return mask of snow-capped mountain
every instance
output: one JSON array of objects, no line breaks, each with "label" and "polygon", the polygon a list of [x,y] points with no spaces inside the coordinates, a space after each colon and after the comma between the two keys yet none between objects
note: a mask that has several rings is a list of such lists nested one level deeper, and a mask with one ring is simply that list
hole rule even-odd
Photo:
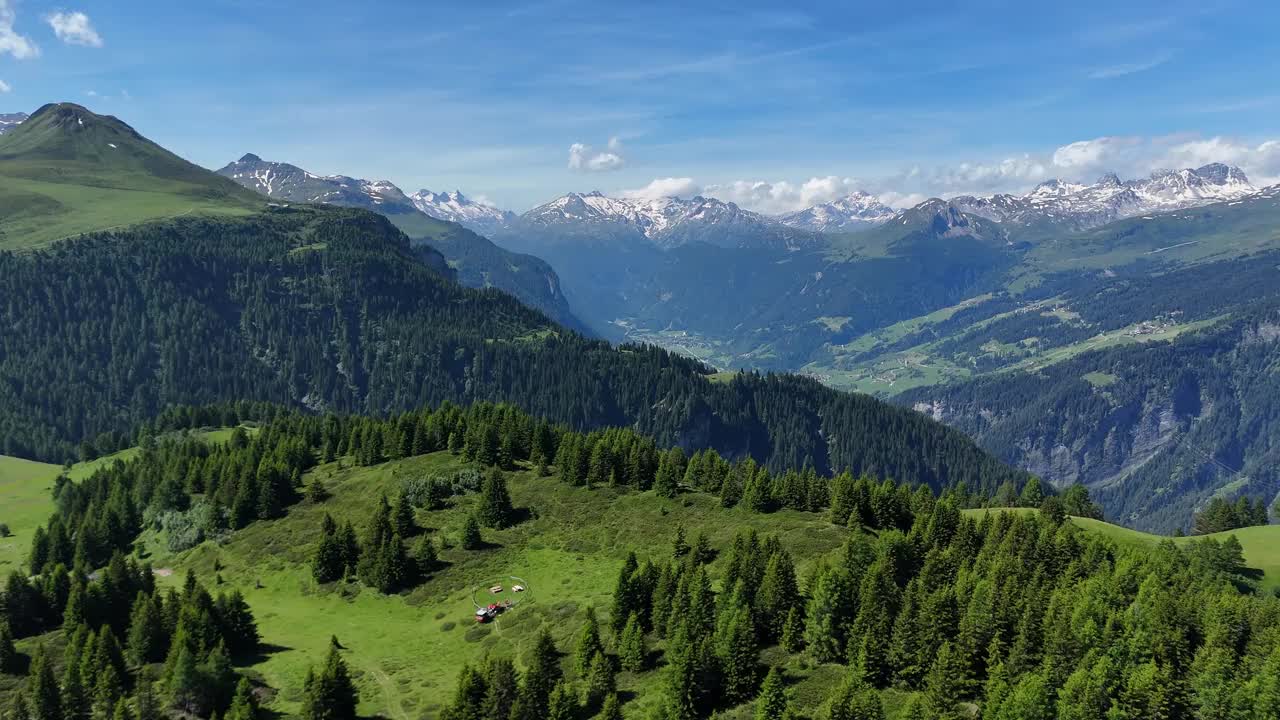
[{"label": "snow-capped mountain", "polygon": [[1145,179],[1122,181],[1113,173],[1106,174],[1092,184],[1080,184],[1051,180],[1039,184],[1031,192],[1021,196],[1002,194],[984,198],[965,196],[952,198],[951,203],[966,212],[1000,222],[1027,226],[1032,225],[1051,224],[1055,227],[1078,230],[1092,228],[1120,219],[1148,213],[1168,211],[1242,198],[1257,191],[1240,169],[1219,163],[1214,163],[1195,169],[1157,171]]},{"label": "snow-capped mountain", "polygon": [[574,316],[560,287],[560,280],[554,269],[540,258],[513,252],[498,246],[462,223],[420,208],[418,202],[438,198],[439,207],[487,208],[455,192],[435,196],[424,190],[411,198],[392,182],[366,180],[342,175],[318,176],[291,164],[266,161],[254,154],[247,154],[216,172],[244,186],[275,199],[303,203],[322,203],[367,209],[385,216],[419,244],[424,243],[440,253],[449,271],[462,284],[477,288],[493,287],[508,293],[527,305],[537,308],[561,324],[579,331],[588,332],[585,326]]},{"label": "snow-capped mountain", "polygon": [[386,213],[416,212],[417,208],[409,197],[395,185],[387,181],[371,181],[339,175],[319,176],[287,163],[265,161],[253,154],[247,154],[216,172],[271,198],[296,202],[326,203],[360,207]]},{"label": "snow-capped mountain", "polygon": [[19,112],[15,113],[0,114],[0,135],[5,134],[23,122],[29,117],[27,113]]},{"label": "snow-capped mountain", "polygon": [[818,232],[845,232],[858,230],[882,224],[890,220],[896,214],[894,209],[882,203],[874,196],[866,192],[858,191],[843,198],[795,212],[779,216],[777,220],[788,226]]},{"label": "snow-capped mountain", "polygon": [[597,191],[585,194],[570,193],[529,211],[519,218],[518,228],[549,233],[562,232],[568,235],[597,234],[615,237],[642,239],[664,249],[700,242],[726,247],[759,247],[796,248],[818,243],[818,236],[808,231],[787,226],[770,217],[742,209],[734,203],[700,196],[688,199],[669,197],[648,199],[608,197]]},{"label": "snow-capped mountain", "polygon": [[424,189],[410,196],[411,202],[420,210],[430,216],[455,222],[483,234],[491,233],[508,225],[516,219],[515,213],[499,209],[491,205],[468,198],[459,191],[437,193]]}]

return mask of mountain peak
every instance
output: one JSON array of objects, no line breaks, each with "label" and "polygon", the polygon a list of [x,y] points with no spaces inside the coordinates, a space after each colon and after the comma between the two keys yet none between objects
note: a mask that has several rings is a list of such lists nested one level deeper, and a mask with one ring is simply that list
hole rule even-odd
[{"label": "mountain peak", "polygon": [[243,163],[259,163],[263,162],[262,158],[252,153],[247,153],[236,162]]}]

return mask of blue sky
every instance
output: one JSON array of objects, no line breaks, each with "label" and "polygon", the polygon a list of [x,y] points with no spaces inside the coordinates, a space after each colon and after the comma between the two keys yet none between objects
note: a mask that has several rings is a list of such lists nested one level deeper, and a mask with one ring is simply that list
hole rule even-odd
[{"label": "blue sky", "polygon": [[863,187],[901,204],[925,195],[1022,190],[1049,176],[1088,178],[1108,168],[1129,176],[1167,165],[1222,159],[1266,180],[1280,176],[1280,99],[1274,68],[1280,67],[1280,4],[1269,2],[1183,2],[925,3],[585,3],[257,2],[245,0],[186,2],[0,0],[0,110],[33,110],[46,101],[70,100],[119,116],[156,141],[204,166],[217,168],[248,151],[320,172],[389,179],[406,189],[459,189],[520,210],[570,190],[705,193],[778,212]]}]

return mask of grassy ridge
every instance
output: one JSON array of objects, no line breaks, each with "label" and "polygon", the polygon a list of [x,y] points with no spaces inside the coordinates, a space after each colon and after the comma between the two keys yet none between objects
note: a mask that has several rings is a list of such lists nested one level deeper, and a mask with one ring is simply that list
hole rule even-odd
[{"label": "grassy ridge", "polygon": [[98,115],[75,104],[45,105],[17,128],[0,139],[0,250],[33,248],[83,233],[190,214],[242,215],[263,207],[261,199],[231,181],[199,168],[153,143],[116,118]]},{"label": "grassy ridge", "polygon": [[[607,618],[616,575],[628,551],[656,559],[668,557],[675,524],[683,524],[691,537],[704,530],[715,548],[726,548],[740,528],[778,534],[803,567],[842,545],[848,532],[808,513],[784,512],[766,515],[720,509],[716,498],[696,495],[669,501],[647,494],[627,494],[604,488],[585,490],[525,471],[510,474],[514,504],[529,509],[532,518],[506,531],[484,531],[488,549],[468,552],[452,546],[440,554],[447,565],[424,585],[404,595],[388,597],[352,586],[317,587],[310,575],[309,562],[325,511],[340,521],[351,519],[360,533],[371,512],[373,499],[383,492],[393,493],[403,478],[460,468],[459,460],[446,452],[365,468],[320,467],[311,475],[322,477],[333,496],[320,506],[299,505],[283,519],[251,525],[222,546],[207,544],[174,557],[163,551],[163,537],[148,538],[154,564],[174,571],[167,581],[179,584],[187,568],[211,578],[216,558],[225,584],[242,590],[257,616],[264,641],[272,646],[253,670],[280,693],[272,708],[285,713],[297,712],[307,669],[325,650],[330,634],[336,634],[344,646],[362,693],[361,713],[399,719],[433,715],[451,694],[455,677],[465,662],[476,662],[489,652],[510,654],[519,660],[542,625],[548,626],[561,649],[571,651],[586,607],[594,606],[603,619]],[[527,580],[530,590],[524,604],[491,625],[477,627],[472,618],[474,591],[513,574]],[[418,513],[417,522],[435,540],[456,544],[463,520],[476,498],[464,496],[452,509]],[[620,689],[634,694],[627,716],[641,716],[656,699],[659,673],[621,676]],[[825,693],[831,669],[796,669],[804,695],[816,704]]]},{"label": "grassy ridge", "polygon": [[[242,590],[253,609],[266,647],[247,669],[276,691],[268,707],[285,715],[299,711],[306,671],[326,650],[330,634],[338,636],[361,691],[361,713],[395,720],[435,716],[451,695],[455,678],[464,663],[476,662],[489,653],[506,654],[521,662],[541,627],[548,627],[562,651],[572,652],[585,608],[594,606],[606,627],[616,573],[629,550],[657,561],[668,557],[675,525],[684,525],[690,539],[705,531],[715,549],[723,551],[737,532],[748,527],[778,536],[797,560],[800,577],[843,545],[849,531],[830,524],[824,515],[786,511],[765,515],[721,508],[715,497],[692,493],[673,500],[608,488],[582,489],[523,470],[508,474],[514,503],[530,513],[524,522],[503,531],[484,530],[485,549],[470,552],[456,547],[462,523],[477,498],[457,498],[454,506],[436,512],[418,511],[416,520],[423,533],[446,545],[440,556],[444,564],[426,584],[400,595],[386,596],[352,585],[316,586],[308,567],[324,513],[353,522],[361,533],[379,494],[393,494],[404,479],[459,469],[464,463],[450,453],[437,453],[369,467],[349,467],[349,461],[322,465],[309,473],[306,483],[321,477],[332,496],[320,505],[298,504],[279,520],[255,523],[220,544],[209,542],[183,553],[169,553],[164,536],[150,531],[141,540],[142,551],[160,572],[159,582],[178,585],[189,568],[211,585]],[[847,670],[788,657],[773,648],[764,651],[764,662],[784,664],[798,710],[813,711]],[[474,592],[513,575],[527,580],[529,591],[522,604],[491,625],[477,626],[472,620]],[[1236,530],[1249,565],[1266,572],[1264,587],[1275,588],[1280,577],[1280,526]],[[0,464],[10,496],[37,498],[59,468],[6,459]],[[627,718],[646,717],[660,696],[661,672],[620,675]],[[1073,518],[1075,525],[1129,546],[1153,545],[1164,538],[1093,520]],[[884,693],[891,719],[902,706],[905,695],[891,690]],[[751,708],[743,705],[720,716],[738,720],[751,718]],[[991,512],[1033,513],[1030,509],[965,511],[973,516]],[[212,441],[226,440],[229,430],[204,433]],[[32,511],[33,522],[42,521],[47,510],[47,506]],[[710,566],[714,578],[724,570],[719,559]],[[77,466],[75,476],[90,472],[93,465]],[[58,645],[58,633],[44,639]]]},{"label": "grassy ridge", "polygon": [[[1167,540],[1172,540],[1175,544],[1184,545],[1206,538],[1221,541],[1234,535],[1242,546],[1246,566],[1263,573],[1260,589],[1266,592],[1280,591],[1280,525],[1271,525],[1241,528],[1236,530],[1201,536],[1170,537],[1141,531],[1090,518],[1072,517],[1069,521],[1088,532],[1108,537],[1118,545],[1133,547],[1150,547]],[[989,512],[1008,512],[1031,513],[1032,509],[1015,508],[992,510],[968,510],[967,514],[979,515]]]}]

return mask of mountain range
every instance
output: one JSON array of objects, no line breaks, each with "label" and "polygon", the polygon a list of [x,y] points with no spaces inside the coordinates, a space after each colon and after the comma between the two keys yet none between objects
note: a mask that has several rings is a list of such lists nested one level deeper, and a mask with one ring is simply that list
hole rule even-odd
[{"label": "mountain range", "polygon": [[0,113],[0,135],[7,133],[22,123],[29,117],[26,113],[19,112],[17,113]]},{"label": "mountain range", "polygon": [[[428,244],[441,252],[462,283],[471,287],[495,287],[542,311],[559,324],[586,332],[586,328],[573,314],[561,290],[559,277],[547,263],[536,257],[508,251],[452,219],[465,216],[474,225],[488,208],[468,200],[459,193],[437,195],[424,190],[411,197],[386,180],[372,181],[341,175],[319,176],[287,163],[266,161],[250,152],[216,172],[262,195],[281,201],[329,204],[366,209],[386,216],[411,238]],[[442,211],[439,215],[428,213],[427,209]]]},{"label": "mountain range", "polygon": [[[19,211],[0,217],[0,247],[25,250],[94,230],[179,218],[183,243],[222,231],[312,235],[339,238],[345,223],[394,243],[395,233],[368,223],[366,210],[387,218],[414,243],[413,260],[471,287],[505,291],[565,327],[585,327],[608,340],[657,345],[719,368],[801,372],[830,386],[870,393],[917,408],[978,437],[997,456],[1061,486],[1079,480],[1096,490],[1108,508],[1134,525],[1171,530],[1216,493],[1275,494],[1280,488],[1270,416],[1280,416],[1280,401],[1256,379],[1265,371],[1280,302],[1274,270],[1280,263],[1280,188],[1255,189],[1240,170],[1218,163],[1123,182],[1111,174],[1090,185],[1048,181],[1026,194],[934,199],[894,212],[864,193],[787,216],[769,217],[714,198],[640,198],[571,193],[516,217],[458,193],[405,193],[390,182],[317,174],[250,154],[212,174],[151,143],[121,121],[66,104],[46,106],[0,139],[0,200]],[[571,411],[525,382],[519,363],[480,366],[440,357],[441,369],[460,384],[439,397],[458,398],[478,372],[576,422],[588,415],[626,423],[645,416],[611,414],[622,388],[598,395],[586,407]],[[385,410],[402,401],[406,388],[326,372],[322,387],[298,376],[270,392],[307,404],[349,382],[371,395],[344,397],[344,407]],[[518,345],[555,330],[530,320],[497,340]],[[274,368],[283,349],[256,337],[250,351]],[[669,438],[717,433],[687,415]],[[75,434],[68,428],[58,441],[20,433],[27,447],[59,447]],[[349,206],[353,215],[308,215],[316,204]],[[389,352],[374,322],[364,352]],[[1046,377],[1053,384],[1054,406],[1034,402]],[[287,250],[299,263],[325,241]],[[487,226],[491,240],[463,226]],[[310,368],[306,354],[287,360]]]}]

